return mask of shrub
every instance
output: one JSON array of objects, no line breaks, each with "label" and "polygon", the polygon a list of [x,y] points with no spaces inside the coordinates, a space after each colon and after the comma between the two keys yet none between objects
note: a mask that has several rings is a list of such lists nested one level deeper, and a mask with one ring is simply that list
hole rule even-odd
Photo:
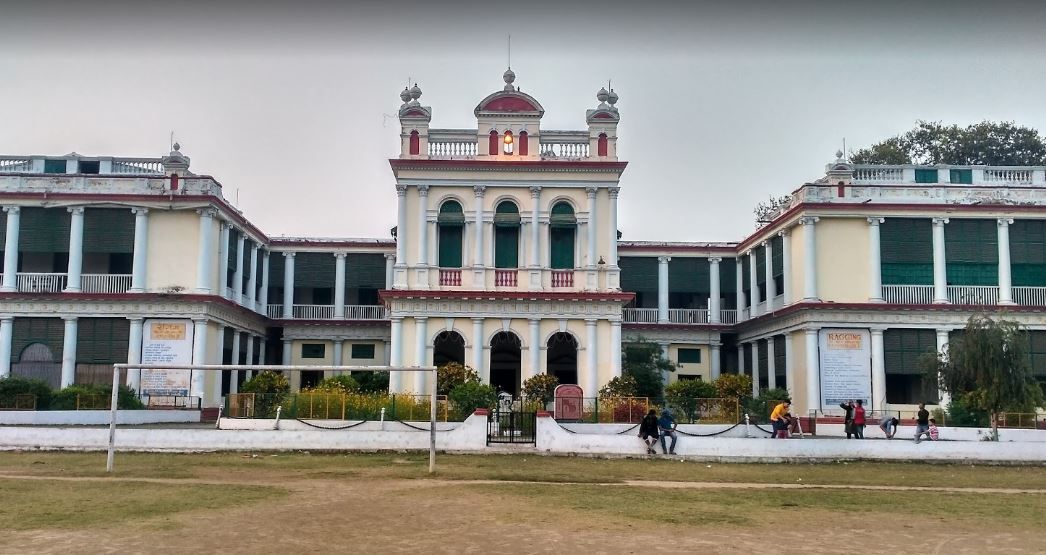
[{"label": "shrub", "polygon": [[358,383],[351,375],[338,375],[323,379],[314,389],[331,393],[341,393],[346,394],[359,392],[360,388]]},{"label": "shrub", "polygon": [[351,376],[358,384],[360,393],[388,393],[389,387],[389,372],[377,372],[359,371],[357,372],[352,372]]},{"label": "shrub", "polygon": [[780,402],[791,398],[787,390],[779,388],[775,388],[762,391],[758,397],[745,399],[743,406],[746,413],[748,413],[752,422],[768,422],[770,414],[775,406]]},{"label": "shrub", "polygon": [[452,362],[437,368],[437,395],[448,395],[455,387],[468,383],[478,383],[480,380],[478,373],[472,368],[456,362]]},{"label": "shrub", "polygon": [[242,384],[239,389],[241,393],[255,393],[254,410],[254,417],[259,418],[275,418],[277,410],[291,389],[286,377],[281,373],[273,371],[262,371]]},{"label": "shrub", "polygon": [[50,406],[52,398],[52,391],[49,385],[42,380],[32,379],[15,376],[0,379],[0,407],[22,408],[16,406],[16,396],[23,395],[35,395],[36,410],[47,410]]},{"label": "shrub", "polygon": [[619,423],[639,423],[647,413],[650,407],[646,399],[630,397],[628,398],[611,398],[604,401],[600,411],[605,414],[609,408],[612,416],[612,422]]},{"label": "shrub", "polygon": [[603,400],[627,397],[635,397],[637,392],[637,383],[634,377],[630,375],[624,375],[620,377],[615,377],[608,382],[604,387],[599,390],[598,395],[599,399]]},{"label": "shrub", "polygon": [[[53,395],[50,405],[50,410],[70,410],[109,409],[111,397],[111,386],[96,384],[91,385],[85,384],[67,386]],[[145,408],[134,390],[124,385],[119,385],[117,407],[121,410],[138,410]]]},{"label": "shrub", "polygon": [[698,411],[699,399],[715,398],[717,394],[716,388],[710,383],[699,380],[681,380],[668,385],[665,389],[665,399],[667,407],[674,409],[679,412],[691,423],[699,417]]},{"label": "shrub", "polygon": [[944,422],[950,426],[982,427],[986,427],[990,425],[990,416],[988,411],[975,409],[967,402],[962,395],[951,400],[947,407],[946,415],[939,415],[946,417],[942,419],[935,413],[935,418],[939,418],[937,422]]},{"label": "shrub", "polygon": [[628,375],[634,378],[636,385],[633,395],[651,398],[658,398],[662,396],[664,384],[663,377],[664,372],[672,372],[676,371],[676,365],[669,360],[663,357],[661,346],[639,337],[638,341],[632,342],[622,345],[622,369],[623,375]]},{"label": "shrub", "polygon": [[751,395],[752,387],[752,380],[750,376],[741,374],[722,374],[720,377],[715,379],[712,383],[715,387],[717,392],[717,396],[721,398],[733,398],[742,399]]},{"label": "shrub", "polygon": [[477,381],[471,381],[461,384],[452,389],[449,394],[449,398],[459,416],[466,417],[478,408],[486,408],[490,409],[496,406],[498,400],[496,391],[490,386],[485,384],[481,384]]},{"label": "shrub", "polygon": [[540,402],[543,407],[554,400],[554,394],[555,388],[559,385],[558,378],[551,374],[538,374],[524,381],[522,386],[523,395],[527,400]]}]

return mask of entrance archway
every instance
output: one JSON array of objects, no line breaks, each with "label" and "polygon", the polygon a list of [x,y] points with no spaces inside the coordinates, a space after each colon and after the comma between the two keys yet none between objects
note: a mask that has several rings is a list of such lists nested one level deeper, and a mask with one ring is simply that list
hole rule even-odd
[{"label": "entrance archway", "polygon": [[42,343],[32,343],[24,348],[20,354],[18,362],[12,365],[11,372],[13,376],[42,380],[46,382],[54,389],[59,389],[61,381],[61,362],[55,362],[53,353],[50,347]]},{"label": "entrance archway", "polygon": [[517,398],[520,388],[521,366],[521,340],[514,333],[504,331],[496,333],[491,340],[489,365],[490,371],[490,384],[497,390],[509,393]]},{"label": "entrance archway", "polygon": [[443,331],[438,334],[434,340],[433,345],[433,365],[438,367],[453,362],[465,365],[465,342],[463,337],[455,331]]},{"label": "entrance archway", "polygon": [[560,384],[577,384],[578,375],[577,368],[577,355],[578,343],[572,335],[564,332],[557,332],[550,337],[547,343],[547,373],[554,375],[558,379]]}]

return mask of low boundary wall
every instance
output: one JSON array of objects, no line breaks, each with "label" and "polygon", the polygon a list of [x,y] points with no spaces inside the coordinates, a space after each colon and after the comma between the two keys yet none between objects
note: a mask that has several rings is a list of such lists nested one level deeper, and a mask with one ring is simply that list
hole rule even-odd
[{"label": "low boundary wall", "polygon": [[[79,411],[0,411],[0,426],[22,425],[45,426],[75,426],[80,425],[89,426],[108,425],[110,421],[110,410],[81,410]],[[136,425],[170,423],[198,423],[201,419],[201,412],[197,410],[118,410],[118,425]]]},{"label": "low boundary wall", "polygon": [[[940,439],[971,442],[982,441],[990,434],[990,428],[955,427],[938,427]],[[1015,442],[1046,442],[1046,430],[1010,428],[999,428],[1000,443]],[[819,423],[817,427],[818,437],[845,437],[845,429],[843,424],[831,424]],[[894,438],[896,440],[913,440],[915,433],[915,426],[899,426]],[[866,425],[864,432],[865,438],[874,439],[884,439],[885,435],[876,423]],[[1045,452],[1046,447],[1042,447]]]}]

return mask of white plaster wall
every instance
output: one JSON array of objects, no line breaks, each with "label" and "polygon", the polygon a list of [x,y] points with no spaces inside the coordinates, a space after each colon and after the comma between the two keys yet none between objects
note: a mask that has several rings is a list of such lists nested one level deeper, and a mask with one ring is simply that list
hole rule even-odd
[{"label": "white plaster wall", "polygon": [[[294,419],[281,419],[277,428],[276,419],[253,419],[221,418],[218,428],[222,430],[241,430],[268,431],[278,429],[284,431],[300,431],[315,430],[319,427],[334,430],[352,425],[351,431],[381,431],[394,432],[419,431],[409,426],[427,429],[429,421],[409,422],[410,426],[397,421],[355,421],[308,419],[308,424]],[[461,427],[462,422],[436,422],[437,431],[448,431]]]},{"label": "white plaster wall", "polygon": [[[87,411],[0,411],[0,425],[43,425],[47,426],[86,425],[109,425],[111,412],[107,410],[89,410]],[[117,423],[123,425],[137,425],[159,423],[194,423],[200,421],[200,412],[193,410],[118,410]]]},{"label": "white plaster wall", "polygon": [[[990,428],[953,427],[939,427],[940,439],[948,441],[982,441],[983,437],[990,433]],[[1046,430],[1022,429],[1012,429],[1000,428],[999,433],[1001,442],[1046,442]],[[818,436],[837,437],[845,437],[844,424],[824,424],[818,423],[816,430]],[[876,422],[866,426],[864,433],[866,439],[884,439],[885,435]],[[900,439],[913,440],[915,432],[915,426],[899,426],[894,439]],[[1044,449],[1044,457],[1046,457],[1046,449]]]}]

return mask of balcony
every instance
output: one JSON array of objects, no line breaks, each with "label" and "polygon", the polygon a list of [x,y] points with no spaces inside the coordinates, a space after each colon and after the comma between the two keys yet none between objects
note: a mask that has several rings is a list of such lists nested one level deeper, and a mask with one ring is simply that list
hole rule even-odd
[{"label": "balcony", "polygon": [[[333,305],[295,304],[292,308],[292,318],[308,320],[382,320],[386,319],[385,307],[381,305],[346,305],[340,318],[338,314],[337,307]],[[265,314],[272,319],[283,319],[283,304],[268,304]]]},{"label": "balcony", "polygon": [[460,287],[462,284],[462,269],[439,269],[439,286],[444,287]]},{"label": "balcony", "polygon": [[518,287],[518,270],[514,269],[495,269],[495,287]]},{"label": "balcony", "polygon": [[737,310],[733,309],[727,310],[721,310],[720,312],[721,322],[724,324],[733,324],[737,323]]},{"label": "balcony", "polygon": [[[999,286],[948,285],[947,290],[948,303],[958,305],[987,306],[999,305]],[[883,285],[883,295],[885,302],[893,304],[906,304],[917,305],[934,303],[934,285]],[[1018,288],[1014,288],[1014,297],[1017,304],[1023,304],[1016,299],[1020,295],[1022,299],[1030,303],[1037,299],[1046,301],[1046,288],[1026,288],[1038,291],[1017,292]]]},{"label": "balcony", "polygon": [[546,160],[581,160],[589,157],[589,136],[587,131],[559,131],[547,130],[541,132],[539,149],[540,157]]},{"label": "balcony", "polygon": [[658,308],[623,308],[623,323],[658,323]]},{"label": "balcony", "polygon": [[126,293],[131,288],[132,280],[132,274],[83,274],[81,277],[81,289],[84,293],[107,294],[117,294]]},{"label": "balcony", "polygon": [[551,288],[574,288],[574,270],[551,270]]},{"label": "balcony", "polygon": [[888,303],[893,304],[933,304],[934,288],[932,285],[898,285],[892,284],[882,286],[884,300]]},{"label": "balcony", "polygon": [[1013,300],[1017,305],[1024,306],[1046,306],[1046,287],[1026,286],[1014,286],[1012,289]]},{"label": "balcony", "polygon": [[947,165],[933,166],[901,165],[854,165],[853,184],[914,184],[925,185],[946,184],[998,186],[1022,186],[1046,184],[1046,170],[1042,167],[951,166]]},{"label": "balcony", "polygon": [[964,286],[947,286],[947,293],[948,299],[951,304],[984,306],[997,305],[999,301],[999,288],[996,286]]},{"label": "balcony", "polygon": [[63,273],[34,273],[18,272],[16,281],[18,292],[41,293],[58,293],[65,289],[67,282],[67,274]]},{"label": "balcony", "polygon": [[[709,309],[668,309],[668,322],[674,324],[692,325],[709,324]],[[634,324],[654,324],[659,323],[658,308],[623,308],[623,323]],[[736,310],[720,310],[720,322],[729,324],[736,323]]]},{"label": "balcony", "polygon": [[676,324],[708,324],[708,309],[668,309],[669,322]]}]

